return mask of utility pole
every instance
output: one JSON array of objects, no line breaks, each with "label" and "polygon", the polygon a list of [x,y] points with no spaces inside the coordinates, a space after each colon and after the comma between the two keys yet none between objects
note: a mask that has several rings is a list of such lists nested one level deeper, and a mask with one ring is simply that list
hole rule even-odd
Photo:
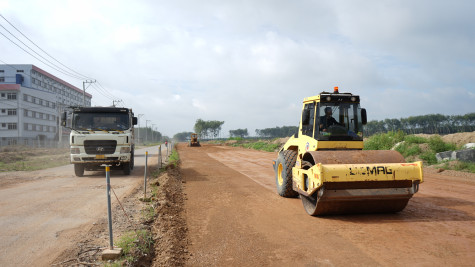
[{"label": "utility pole", "polygon": [[151,131],[152,129],[152,142],[155,141],[154,136],[154,128],[155,124],[152,124]]},{"label": "utility pole", "polygon": [[145,114],[138,114],[138,143],[140,143],[140,118]]},{"label": "utility pole", "polygon": [[148,128],[147,123],[152,121],[150,120],[146,120],[146,133],[145,140],[147,143],[148,139]]},{"label": "utility pole", "polygon": [[[84,108],[86,106],[85,95],[86,88],[85,84],[91,84],[96,82],[96,80],[85,80],[87,81],[83,81],[83,104]],[[90,85],[86,86],[89,87],[89,86]]]}]

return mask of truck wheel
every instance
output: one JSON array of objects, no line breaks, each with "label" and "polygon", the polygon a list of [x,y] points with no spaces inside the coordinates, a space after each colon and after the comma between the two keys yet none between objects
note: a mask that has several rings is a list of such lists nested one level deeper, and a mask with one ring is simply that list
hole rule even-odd
[{"label": "truck wheel", "polygon": [[77,177],[82,177],[84,175],[84,171],[85,167],[83,164],[74,164],[74,168],[75,174]]},{"label": "truck wheel", "polygon": [[128,163],[124,163],[123,166],[123,171],[124,175],[130,175],[131,171],[131,166],[130,162],[126,162]]},{"label": "truck wheel", "polygon": [[291,197],[295,197],[299,194],[292,189],[292,167],[295,166],[297,155],[296,151],[290,150],[286,150],[280,153],[279,153],[278,157],[276,161],[275,170],[275,176],[278,194],[281,196],[290,198]]}]

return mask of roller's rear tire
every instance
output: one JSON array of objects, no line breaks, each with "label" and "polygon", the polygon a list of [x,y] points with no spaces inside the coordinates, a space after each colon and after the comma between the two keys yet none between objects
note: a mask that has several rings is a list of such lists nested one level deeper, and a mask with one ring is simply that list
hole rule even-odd
[{"label": "roller's rear tire", "polygon": [[277,191],[280,196],[290,198],[299,196],[297,195],[299,194],[292,189],[292,169],[295,165],[297,157],[297,152],[290,150],[285,150],[279,154],[275,166],[275,177],[276,181]]},{"label": "roller's rear tire", "polygon": [[74,168],[75,174],[77,177],[83,177],[85,168],[85,165],[83,164],[74,164]]}]

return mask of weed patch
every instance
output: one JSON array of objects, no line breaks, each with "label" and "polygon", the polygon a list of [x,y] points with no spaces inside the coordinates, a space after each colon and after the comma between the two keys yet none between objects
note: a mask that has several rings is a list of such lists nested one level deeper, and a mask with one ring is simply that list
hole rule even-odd
[{"label": "weed patch", "polygon": [[116,243],[116,247],[117,246],[123,249],[123,255],[120,260],[118,260],[119,265],[116,266],[122,266],[126,265],[128,266],[132,266],[142,257],[150,255],[152,251],[153,245],[153,240],[152,235],[150,231],[145,229],[140,230],[132,231],[126,233],[122,235]]}]

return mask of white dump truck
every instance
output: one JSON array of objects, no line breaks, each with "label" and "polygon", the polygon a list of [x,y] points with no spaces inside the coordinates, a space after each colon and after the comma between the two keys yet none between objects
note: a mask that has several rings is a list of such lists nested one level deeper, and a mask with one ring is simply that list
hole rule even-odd
[{"label": "white dump truck", "polygon": [[71,110],[62,114],[61,124],[71,130],[70,137],[70,161],[74,166],[75,174],[79,177],[83,176],[85,170],[95,170],[104,164],[110,165],[114,168],[122,168],[125,175],[129,175],[134,165],[134,127],[137,123],[137,117],[134,117],[132,109],[115,107],[72,107]]}]

